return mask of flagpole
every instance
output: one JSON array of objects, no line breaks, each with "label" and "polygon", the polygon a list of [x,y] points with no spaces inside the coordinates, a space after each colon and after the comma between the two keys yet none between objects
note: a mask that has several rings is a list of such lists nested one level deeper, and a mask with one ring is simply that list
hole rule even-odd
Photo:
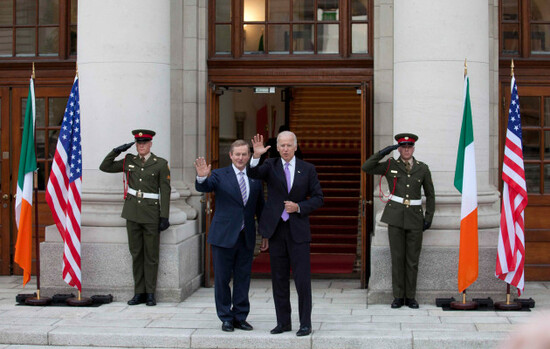
[{"label": "flagpole", "polygon": [[[511,310],[518,310],[522,309],[522,304],[518,302],[512,302],[510,301],[511,297],[511,290],[510,285],[511,284],[507,283],[506,296],[506,301],[500,302],[496,302],[493,306],[497,309],[510,311]],[[514,77],[514,61],[512,58],[511,63],[511,79],[515,78]]]},{"label": "flagpole", "polygon": [[[38,209],[38,169],[36,169],[33,174],[34,214],[34,224],[35,248],[35,265],[37,285],[37,296],[35,297],[28,298],[25,300],[25,304],[32,305],[36,305],[40,306],[49,304],[51,301],[51,297],[40,297],[40,249]],[[35,78],[35,65],[33,61],[32,66],[32,71],[31,78],[34,82]],[[33,120],[33,129],[34,139],[36,139],[36,133],[35,120]],[[36,148],[36,141],[34,145]]]}]

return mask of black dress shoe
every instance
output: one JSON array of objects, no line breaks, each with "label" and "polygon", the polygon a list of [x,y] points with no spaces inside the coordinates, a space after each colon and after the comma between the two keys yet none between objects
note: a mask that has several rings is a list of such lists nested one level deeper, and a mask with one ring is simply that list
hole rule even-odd
[{"label": "black dress shoe", "polygon": [[303,326],[297,331],[296,336],[305,336],[310,335],[312,331],[310,326]]},{"label": "black dress shoe", "polygon": [[233,323],[234,328],[240,329],[242,330],[249,331],[253,330],[253,327],[246,321],[245,320],[241,321],[234,320]]},{"label": "black dress shoe", "polygon": [[288,332],[292,330],[291,325],[286,325],[284,326],[278,325],[269,332],[272,334],[279,334],[284,332]]},{"label": "black dress shoe", "polygon": [[408,307],[414,309],[418,309],[419,307],[419,305],[417,301],[413,298],[406,298],[405,301],[405,305],[408,305]]},{"label": "black dress shoe", "polygon": [[142,294],[135,294],[133,298],[126,303],[129,305],[136,305],[140,304],[145,303],[145,294],[141,293]]},{"label": "black dress shoe", "polygon": [[222,331],[227,332],[232,332],[234,331],[234,327],[232,322],[230,321],[223,321],[222,326]]},{"label": "black dress shoe", "polygon": [[156,301],[153,293],[147,293],[146,296],[146,305],[149,306],[154,306],[156,305]]},{"label": "black dress shoe", "polygon": [[401,308],[399,307],[403,306],[404,302],[403,298],[394,298],[393,302],[391,304],[391,308]]}]

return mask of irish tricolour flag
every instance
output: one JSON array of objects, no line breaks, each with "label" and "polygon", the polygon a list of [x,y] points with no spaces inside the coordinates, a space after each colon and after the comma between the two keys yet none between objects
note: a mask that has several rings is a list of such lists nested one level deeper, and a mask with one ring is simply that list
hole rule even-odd
[{"label": "irish tricolour flag", "polygon": [[458,286],[459,292],[463,292],[467,288],[478,278],[478,215],[477,192],[474,141],[472,114],[469,89],[469,79],[466,74],[464,81],[464,103],[462,124],[457,157],[454,185],[458,191],[462,194],[461,207],[460,240],[458,275]]},{"label": "irish tricolour flag", "polygon": [[33,78],[31,78],[26,108],[19,166],[15,211],[18,231],[14,260],[24,270],[23,286],[31,279],[32,254],[32,204],[33,182],[33,174],[37,167],[34,143],[35,100]]}]

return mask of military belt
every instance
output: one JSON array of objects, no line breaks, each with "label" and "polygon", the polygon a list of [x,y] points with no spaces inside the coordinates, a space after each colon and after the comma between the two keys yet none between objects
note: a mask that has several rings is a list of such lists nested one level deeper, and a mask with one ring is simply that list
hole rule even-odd
[{"label": "military belt", "polygon": [[128,188],[128,194],[132,195],[138,198],[157,199],[159,198],[159,194],[157,193],[147,193],[141,192],[141,190],[136,191],[136,190],[132,188]]},{"label": "military belt", "polygon": [[404,199],[404,198],[397,196],[394,195],[390,197],[390,200],[409,206],[409,205],[416,206],[422,205],[422,201],[421,199],[417,200]]}]

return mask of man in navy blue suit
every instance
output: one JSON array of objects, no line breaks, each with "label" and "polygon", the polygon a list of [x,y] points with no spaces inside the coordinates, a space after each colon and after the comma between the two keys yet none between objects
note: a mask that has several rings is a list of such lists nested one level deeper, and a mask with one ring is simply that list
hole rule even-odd
[{"label": "man in navy blue suit", "polygon": [[[231,332],[236,328],[244,330],[254,329],[246,320],[250,307],[248,295],[250,283],[251,268],[256,237],[255,214],[259,217],[264,204],[263,193],[263,187],[261,181],[248,178],[246,168],[250,155],[249,144],[243,140],[237,140],[231,145],[229,155],[233,165],[211,171],[211,165],[207,165],[205,159],[200,156],[194,163],[197,173],[195,187],[199,192],[215,192],[215,212],[209,229],[207,242],[212,245],[212,253],[215,278],[215,299],[217,314],[222,323],[222,331]],[[233,296],[229,284],[233,275]]]},{"label": "man in navy blue suit", "polygon": [[250,165],[248,175],[252,178],[262,179],[267,183],[268,197],[259,222],[259,233],[263,236],[261,250],[269,248],[273,293],[277,319],[277,326],[271,330],[271,335],[291,331],[291,311],[289,277],[291,268],[298,295],[300,326],[297,336],[305,336],[311,334],[311,311],[312,305],[311,284],[310,249],[311,236],[309,218],[310,213],[322,206],[324,198],[314,165],[297,158],[295,154],[297,147],[297,139],[294,133],[284,130],[277,136],[277,148],[281,158],[269,158],[259,166],[260,158],[271,146],[264,146],[263,136],[257,134],[252,141],[254,152]]}]

